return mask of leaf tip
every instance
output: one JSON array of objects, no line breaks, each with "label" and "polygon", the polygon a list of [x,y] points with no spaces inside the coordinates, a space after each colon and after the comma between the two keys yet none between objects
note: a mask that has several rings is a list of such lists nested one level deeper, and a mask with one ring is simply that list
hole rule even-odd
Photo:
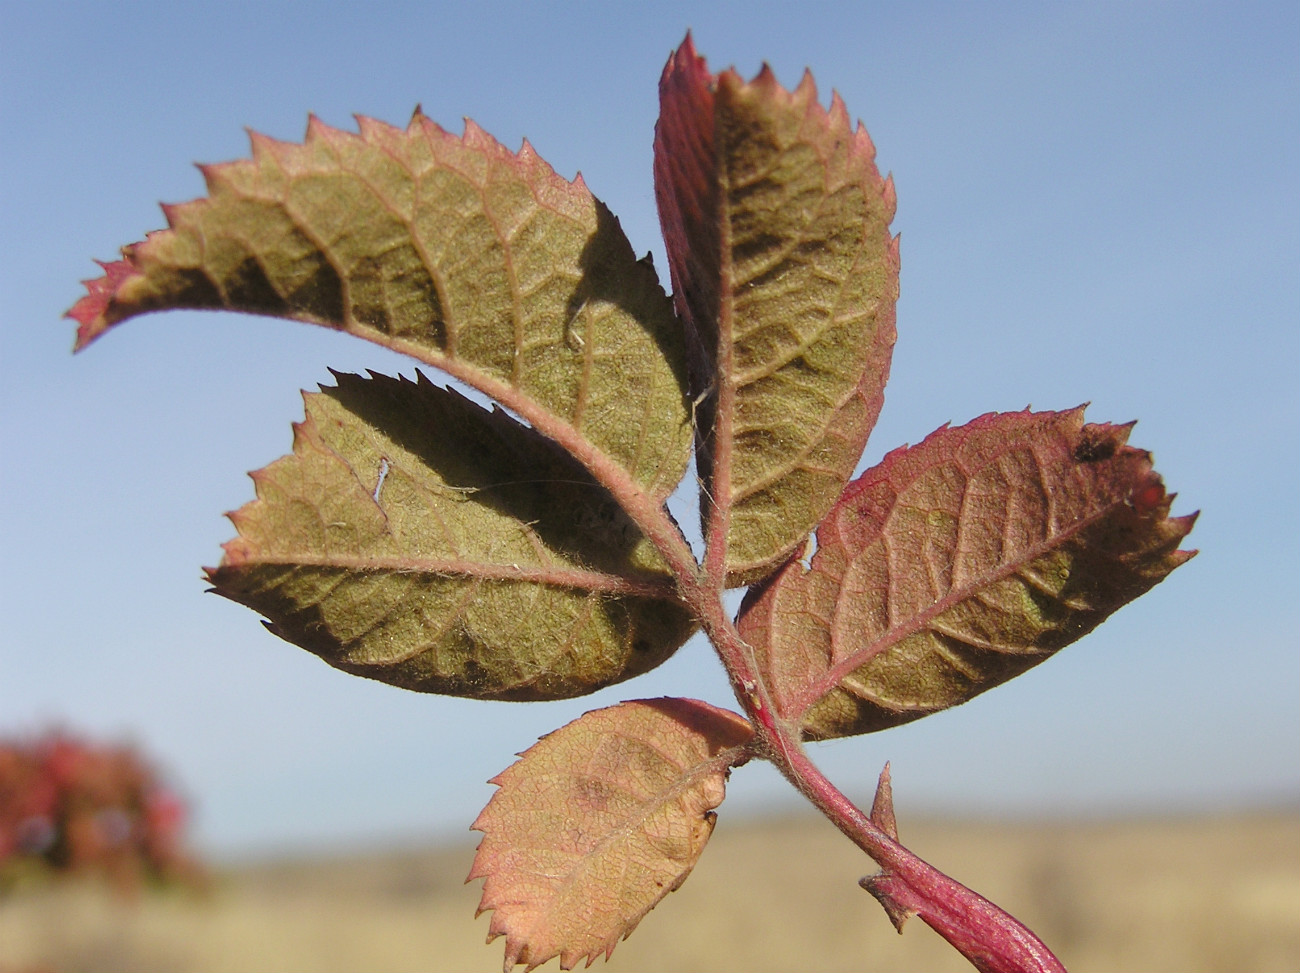
[{"label": "leaf tip", "polygon": [[131,248],[124,248],[125,259],[110,262],[96,261],[104,271],[104,276],[82,281],[87,293],[66,312],[64,316],[77,322],[78,326],[73,351],[80,352],[105,332],[115,323],[108,318],[108,310],[115,296],[125,281],[139,274],[129,258]]},{"label": "leaf tip", "polygon": [[702,63],[704,59],[699,54],[694,43],[692,30],[688,29],[682,42],[670,55],[667,67],[672,67],[675,61],[679,62],[684,66],[693,62]]},{"label": "leaf tip", "polygon": [[689,85],[701,85],[711,86],[713,79],[709,71],[704,57],[698,54],[694,44],[692,34],[688,31],[681,45],[671,53],[661,75],[660,84],[661,92],[672,85],[676,79],[680,78],[682,83]]}]

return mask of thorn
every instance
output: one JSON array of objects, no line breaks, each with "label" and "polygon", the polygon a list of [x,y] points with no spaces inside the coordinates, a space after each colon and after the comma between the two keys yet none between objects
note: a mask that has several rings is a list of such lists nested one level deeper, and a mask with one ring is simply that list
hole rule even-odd
[{"label": "thorn", "polygon": [[859,885],[873,896],[885,910],[891,922],[901,936],[905,922],[916,913],[900,905],[890,892],[889,886],[892,882],[891,876],[883,872],[860,879]]},{"label": "thorn", "polygon": [[898,832],[892,798],[892,789],[889,763],[887,761],[879,777],[870,815],[870,820],[893,840],[898,842]]}]

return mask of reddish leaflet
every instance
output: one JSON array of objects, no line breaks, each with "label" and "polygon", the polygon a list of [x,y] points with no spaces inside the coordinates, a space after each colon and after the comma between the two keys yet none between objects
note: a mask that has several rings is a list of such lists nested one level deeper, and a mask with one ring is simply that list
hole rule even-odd
[{"label": "reddish leaflet", "polygon": [[[80,347],[137,313],[179,307],[239,310],[324,325],[391,347],[470,385],[513,411],[486,411],[430,381],[337,375],[338,385],[310,395],[290,454],[254,475],[258,498],[233,516],[239,534],[209,577],[217,591],[266,615],[274,632],[344,670],[415,690],[492,699],[542,700],[585,694],[653,668],[701,629],[725,662],[745,717],[690,699],[638,700],[588,714],[545,738],[495,780],[500,789],[473,826],[485,834],[471,875],[482,878],[492,936],[506,936],[505,967],[605,955],[690,871],[708,839],[730,770],[753,758],[769,760],[884,870],[863,882],[897,925],[917,913],[982,970],[1061,970],[1050,951],[1012,917],[918,859],[898,843],[887,772],[869,814],[855,807],[809,761],[802,741],[874,731],[958,704],[1040,662],[1156,583],[1191,554],[1177,549],[1195,517],[1170,518],[1170,500],[1146,453],[1127,445],[1128,426],[1086,425],[1081,411],[989,415],[901,450],[849,482],[882,404],[893,343],[898,264],[893,185],[876,171],[873,145],[836,96],[824,109],[810,76],[787,92],[766,68],[753,80],[709,71],[688,38],[664,69],[654,174],[674,291],[672,300],[583,182],[560,179],[527,144],[513,154],[470,123],[458,138],[418,114],[404,131],[362,118],[357,136],[312,121],[302,146],[254,136],[252,159],[204,168],[210,197],[165,210],[171,227],[126,250],[74,309]],[[695,449],[705,554],[700,564],[664,506]],[[725,589],[751,584],[737,619],[723,609]],[[818,549],[808,565],[798,559],[815,529]]]}]

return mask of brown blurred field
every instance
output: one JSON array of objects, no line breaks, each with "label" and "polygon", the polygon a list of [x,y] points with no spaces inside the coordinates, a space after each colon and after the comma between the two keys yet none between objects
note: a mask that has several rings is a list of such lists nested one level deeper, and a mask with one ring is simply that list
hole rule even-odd
[{"label": "brown blurred field", "polygon": [[[1101,823],[907,823],[902,838],[918,853],[1011,910],[1042,935],[1074,973],[1085,971],[1300,971],[1300,812],[1214,818],[1150,819]],[[501,969],[502,945],[483,946],[487,920],[473,918],[480,883],[462,884],[474,849],[469,846],[251,864],[219,872],[207,895],[167,892],[124,903],[91,885],[31,890],[0,900],[0,970],[60,973],[127,971],[492,971]],[[871,865],[827,824],[814,817],[769,821],[729,821],[724,815],[709,848],[685,886],[655,909],[605,966],[612,971],[969,971],[970,967],[916,919],[898,936],[873,900],[855,884]]]}]

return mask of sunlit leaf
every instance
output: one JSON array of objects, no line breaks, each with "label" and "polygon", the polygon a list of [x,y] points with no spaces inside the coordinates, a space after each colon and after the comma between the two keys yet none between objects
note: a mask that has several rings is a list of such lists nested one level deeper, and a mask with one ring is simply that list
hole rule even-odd
[{"label": "sunlit leaf", "polygon": [[307,321],[355,334],[437,366],[501,402],[596,466],[606,462],[626,471],[655,499],[665,498],[682,478],[688,457],[690,432],[680,328],[648,262],[637,261],[616,220],[581,182],[560,179],[527,143],[513,154],[470,122],[463,137],[452,136],[418,112],[405,131],[362,117],[358,136],[312,121],[301,146],[253,135],[251,159],[203,168],[210,197],[165,209],[170,228],[123,250],[124,260],[105,265],[105,277],[87,283],[89,293],[70,313],[80,324],[76,345],[83,347],[112,326],[143,312],[173,308],[222,308]]},{"label": "sunlit leaf", "polygon": [[714,827],[714,809],[723,801],[728,768],[744,759],[743,746],[753,733],[748,723],[736,714],[688,698],[627,702],[588,714],[543,738],[493,781],[500,788],[472,826],[484,833],[469,879],[485,878],[480,911],[493,910],[489,938],[506,935],[505,970],[522,963],[531,969],[558,955],[564,969],[612,950],[666,894],[680,887],[698,859]]},{"label": "sunlit leaf", "polygon": [[769,573],[822,519],[850,479],[882,403],[894,337],[894,308],[898,287],[898,248],[888,229],[896,205],[891,181],[881,179],[874,163],[875,149],[861,124],[855,130],[838,95],[823,109],[810,74],[792,93],[781,87],[767,67],[750,83],[732,71],[712,76],[688,39],[670,60],[660,83],[661,111],[655,142],[656,191],[678,309],[692,335],[691,382],[700,417],[697,445],[706,536],[715,559],[724,553],[729,584],[747,583]]},{"label": "sunlit leaf", "polygon": [[1149,589],[1192,555],[1177,549],[1196,517],[1169,517],[1170,500],[1146,452],[1125,445],[1130,426],[1085,425],[1082,411],[988,415],[960,428],[942,428],[918,446],[899,449],[853,483],[820,528],[810,567],[796,559],[746,601],[740,631],[757,652],[783,717],[802,724],[804,735],[819,739],[874,731],[956,705],[1026,670],[1092,629],[1118,608]]},{"label": "sunlit leaf", "polygon": [[294,452],[253,475],[259,498],[231,516],[241,536],[227,545],[225,559],[209,576],[218,592],[265,614],[276,634],[317,654],[338,668],[415,690],[484,698],[543,699],[580,695],[648,670],[669,657],[694,627],[656,553],[603,488],[565,452],[500,411],[491,413],[430,382],[338,375],[338,386],[305,396],[307,419],[295,427]]}]

